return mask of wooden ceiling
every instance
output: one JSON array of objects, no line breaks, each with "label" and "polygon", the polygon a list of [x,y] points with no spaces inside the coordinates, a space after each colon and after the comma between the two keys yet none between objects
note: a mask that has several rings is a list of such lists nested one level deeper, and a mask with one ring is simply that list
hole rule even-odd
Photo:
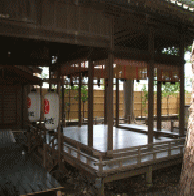
[{"label": "wooden ceiling", "polygon": [[[165,63],[174,64],[178,62],[178,57],[162,56],[161,52],[164,47],[179,47],[180,36],[184,33],[185,37],[185,46],[192,45],[194,36],[193,32],[194,26],[194,14],[177,6],[164,1],[156,0],[152,3],[147,0],[140,0],[122,1],[109,1],[101,0],[97,1],[93,0],[89,1],[80,0],[77,4],[69,0],[65,1],[49,1],[47,7],[42,3],[33,2],[29,1],[29,5],[21,6],[14,1],[10,4],[15,4],[15,9],[4,0],[0,6],[0,11],[7,17],[0,17],[0,41],[3,46],[0,50],[1,64],[10,65],[24,65],[30,67],[45,67],[52,66],[52,56],[58,56],[58,64],[62,64],[75,59],[89,58],[93,60],[98,60],[107,59],[108,55],[108,47],[110,43],[109,28],[109,17],[114,15],[114,33],[115,51],[114,53],[117,58],[127,58],[143,60],[148,59],[147,55],[148,45],[148,30],[149,26],[154,26],[155,31],[154,46],[157,53],[156,59],[157,63]],[[35,6],[35,10],[31,10],[32,6]],[[22,0],[22,2],[28,2],[28,0]],[[53,68],[58,66],[53,65]]]}]

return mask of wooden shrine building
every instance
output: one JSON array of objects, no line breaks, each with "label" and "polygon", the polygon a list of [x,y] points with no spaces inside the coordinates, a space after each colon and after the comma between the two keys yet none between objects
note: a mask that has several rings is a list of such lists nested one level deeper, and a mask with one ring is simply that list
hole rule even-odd
[{"label": "wooden shrine building", "polygon": [[[185,100],[184,87],[184,48],[192,45],[194,36],[194,19],[193,8],[186,5],[165,0],[158,0],[154,1],[144,0],[116,0],[112,1],[108,0],[69,0],[65,1],[59,0],[35,1],[24,0],[18,1],[14,0],[10,1],[3,0],[0,4],[0,64],[1,84],[0,93],[1,97],[0,106],[0,125],[1,129],[24,129],[29,127],[29,123],[27,117],[26,97],[33,85],[41,85],[40,92],[42,94],[42,85],[45,81],[49,82],[51,89],[51,84],[58,84],[58,94],[61,90],[63,95],[64,90],[65,78],[70,78],[71,84],[74,78],[79,78],[79,127],[81,127],[81,86],[83,77],[88,77],[88,121],[87,144],[84,148],[92,152],[99,153],[93,149],[93,140],[94,136],[93,131],[93,80],[96,79],[104,78],[106,82],[106,90],[107,102],[105,102],[105,119],[107,119],[107,157],[111,158],[113,154],[113,119],[114,115],[113,110],[113,78],[116,78],[116,128],[119,128],[119,80],[148,80],[148,144],[152,145],[154,136],[153,127],[153,105],[154,101],[153,82],[157,80],[157,128],[159,133],[161,130],[161,82],[180,82],[180,107],[179,130],[179,137],[184,136],[184,104]],[[60,123],[57,136],[58,144],[58,164],[60,165],[62,161],[61,154],[63,150],[61,147],[61,129],[64,125],[64,97],[62,97],[62,110],[60,107]],[[49,67],[49,79],[41,80],[40,78],[33,76],[33,73],[41,73],[40,67]],[[162,53],[163,49],[175,47],[178,51],[178,55],[168,55]],[[57,57],[56,63],[52,63],[52,56]],[[98,165],[102,170],[102,158]],[[43,121],[43,111],[41,111],[41,121]],[[39,129],[39,131],[44,130],[44,124]]]}]

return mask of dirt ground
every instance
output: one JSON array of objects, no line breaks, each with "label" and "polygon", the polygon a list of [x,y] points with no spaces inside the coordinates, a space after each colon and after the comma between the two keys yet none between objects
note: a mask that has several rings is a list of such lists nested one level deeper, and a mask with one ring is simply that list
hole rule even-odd
[{"label": "dirt ground", "polygon": [[182,166],[182,164],[179,164],[179,165],[166,168],[161,170],[155,171],[153,171],[153,187],[147,189],[145,175],[135,176],[130,178],[117,181],[114,181],[110,183],[105,184],[105,195],[109,196],[110,195],[118,195],[122,196],[124,192],[126,195],[143,196],[178,196],[178,189],[179,182]]}]

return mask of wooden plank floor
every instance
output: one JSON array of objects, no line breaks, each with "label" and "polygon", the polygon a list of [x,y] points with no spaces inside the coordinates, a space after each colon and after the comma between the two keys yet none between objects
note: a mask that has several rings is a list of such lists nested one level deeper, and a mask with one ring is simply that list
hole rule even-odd
[{"label": "wooden plank floor", "polygon": [[[145,145],[147,144],[148,139],[146,134],[136,132],[128,131],[124,129],[116,128],[114,126],[113,131],[113,149],[120,149],[127,148],[132,146]],[[107,125],[94,125],[94,139],[93,148],[94,148],[101,151],[102,152],[106,152],[107,150]],[[63,135],[69,137],[69,138],[80,142],[86,145],[87,145],[87,125],[83,125],[81,128],[77,127],[69,127],[63,128]],[[160,137],[157,139],[154,138],[154,142],[165,141],[171,140],[169,138],[165,137]]]},{"label": "wooden plank floor", "polygon": [[37,162],[32,155],[28,155],[27,153],[23,154],[23,147],[19,144],[15,142],[12,132],[4,130],[0,130],[0,155],[1,153],[0,160],[0,196],[8,195],[2,191],[6,189],[13,193],[13,189],[15,186],[20,195],[25,195],[26,192],[31,193],[53,188],[60,187],[61,185],[47,172],[45,168],[40,165],[41,164]]},{"label": "wooden plank floor", "polygon": [[[148,141],[147,135],[146,134],[130,131],[123,129],[115,128],[114,126],[113,131],[113,149],[119,149],[128,148],[134,146],[142,145],[146,145]],[[102,152],[106,152],[107,150],[107,125],[94,125],[94,143],[93,148],[101,151]],[[80,142],[86,145],[87,145],[87,125],[83,125],[82,127],[71,127],[63,128],[63,135],[69,137],[69,138]],[[167,137],[162,136],[158,139],[153,139],[154,142],[169,141],[174,140]],[[132,160],[134,161],[128,161],[122,164],[125,165],[131,165],[137,162],[137,160]],[[157,157],[160,158],[165,157],[167,156],[167,152],[163,152],[165,153],[158,153]],[[153,158],[150,154],[142,159],[143,162]],[[176,154],[180,153],[180,150],[172,150],[172,154]],[[107,170],[115,167],[117,166],[109,167],[111,166],[106,166],[102,169]],[[92,166],[95,170],[99,168],[96,166]],[[76,153],[72,153],[73,156],[76,157]],[[81,155],[81,160],[85,160],[83,159]],[[66,150],[67,151],[68,150],[64,148],[64,150]]]},{"label": "wooden plank floor", "polygon": [[[128,124],[124,123],[126,124],[119,124],[120,129],[121,128],[123,128],[133,131],[138,131],[136,132],[146,133],[147,135],[148,131],[148,126],[144,125],[132,124]],[[161,129],[160,133],[161,131],[161,133],[170,135],[174,136],[178,136],[179,134],[178,130],[180,129],[178,128],[173,128],[173,132],[170,131],[172,130],[165,129]],[[154,127],[153,131],[156,133],[158,132],[156,127],[155,129]],[[185,133],[186,135],[186,130]]]}]

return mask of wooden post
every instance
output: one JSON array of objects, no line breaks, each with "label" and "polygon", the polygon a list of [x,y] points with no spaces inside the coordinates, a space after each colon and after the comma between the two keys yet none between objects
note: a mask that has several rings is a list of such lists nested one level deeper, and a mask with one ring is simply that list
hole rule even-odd
[{"label": "wooden post", "polygon": [[40,89],[40,121],[39,121],[41,128],[42,126],[41,125],[43,124],[41,122],[43,121],[43,117],[42,104],[42,84],[41,82]]},{"label": "wooden post", "polygon": [[90,59],[88,63],[89,68],[88,73],[88,146],[93,147],[93,63]]},{"label": "wooden post", "polygon": [[[79,118],[79,125],[77,126],[81,127],[82,120],[81,117],[81,91],[82,81],[82,77],[80,72],[79,75],[79,106],[78,110],[79,116],[78,114]],[[81,67],[81,64],[80,65]]]},{"label": "wooden post", "polygon": [[141,91],[141,119],[142,117],[142,89]]},{"label": "wooden post", "polygon": [[24,106],[25,108],[24,103],[25,103],[24,100],[24,85],[22,85],[22,129],[24,129]]},{"label": "wooden post", "polygon": [[108,121],[108,127],[107,144],[108,145],[107,148],[109,150],[113,150],[113,72],[114,54],[113,56],[114,48],[114,19],[112,16],[110,19],[110,38],[111,36],[110,43],[110,49],[108,57],[108,97],[108,101],[107,105],[108,109],[107,113]]},{"label": "wooden post", "polygon": [[116,116],[115,114],[116,118],[116,128],[120,127],[119,126],[119,78],[116,78]]},{"label": "wooden post", "polygon": [[103,83],[105,83],[104,96],[104,124],[107,124],[107,96],[108,82],[106,79],[107,78],[104,78],[105,82]]},{"label": "wooden post", "polygon": [[28,142],[28,153],[32,152],[31,151],[31,136],[30,138],[31,134],[30,129],[29,127],[29,132],[27,132]]},{"label": "wooden post", "polygon": [[171,120],[171,132],[173,132],[174,122],[175,121]]},{"label": "wooden post", "polygon": [[101,179],[101,187],[100,187],[98,192],[98,196],[104,196],[104,181],[102,177]]},{"label": "wooden post", "polygon": [[148,63],[149,76],[147,77],[149,78],[148,81],[148,144],[152,143],[153,141],[153,119],[154,121],[153,115],[154,99],[153,88],[154,70],[154,29],[151,25],[149,28],[148,46],[148,49],[150,57],[150,59]]},{"label": "wooden post", "polygon": [[180,103],[179,120],[179,135],[182,136],[184,135],[184,123],[185,115],[184,117],[185,113],[184,110],[185,100],[184,83],[184,39],[185,41],[184,36],[184,32],[181,32],[180,35],[180,43],[179,48],[180,64]]},{"label": "wooden post", "polygon": [[46,144],[47,146],[46,142],[43,146],[44,146],[43,151],[43,165],[46,169],[47,164],[45,163],[47,163],[46,158],[46,149],[47,151],[46,146],[47,148]]},{"label": "wooden post", "polygon": [[[60,171],[62,166],[61,162],[62,164],[61,159],[61,152],[62,154],[61,149],[62,151],[61,144],[61,134],[62,136],[61,132],[60,119],[60,109],[59,110],[59,122],[57,130],[58,132],[58,159],[59,169]],[[59,80],[57,85],[58,85],[57,91],[59,92],[57,92],[59,96],[59,104],[60,102],[60,82]],[[60,106],[58,107],[60,108]]]},{"label": "wooden post", "polygon": [[171,155],[171,141],[169,141],[168,144],[168,157],[172,156]]},{"label": "wooden post", "polygon": [[131,115],[128,115],[128,123],[131,124]]},{"label": "wooden post", "polygon": [[[72,121],[70,119],[70,105],[71,107],[70,99],[70,95],[71,89],[69,87],[69,102],[68,115],[68,122]],[[70,86],[70,85],[69,84],[69,86]]]},{"label": "wooden post", "polygon": [[62,125],[63,127],[67,126],[65,125],[65,121],[64,108],[64,77],[62,77]]},{"label": "wooden post", "polygon": [[153,186],[152,181],[152,166],[148,166],[148,169],[146,173],[146,177],[147,187],[152,187]]},{"label": "wooden post", "polygon": [[161,131],[161,105],[162,103],[161,100],[162,102],[161,97],[161,81],[157,81],[157,131]]},{"label": "wooden post", "polygon": [[[49,81],[51,79],[51,62],[49,65]],[[49,90],[51,90],[51,83],[49,82]]]}]

